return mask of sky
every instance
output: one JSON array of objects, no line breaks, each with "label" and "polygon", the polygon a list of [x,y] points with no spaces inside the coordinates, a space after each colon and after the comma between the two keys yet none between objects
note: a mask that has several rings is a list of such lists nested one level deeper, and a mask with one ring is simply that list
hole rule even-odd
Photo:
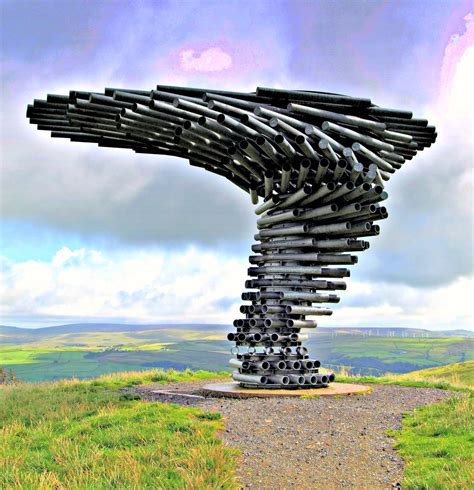
[{"label": "sky", "polygon": [[361,254],[332,317],[324,317],[321,326],[412,327],[435,329],[473,328],[473,166],[474,2],[434,0],[344,1],[240,1],[0,0],[1,77],[0,260],[0,324],[34,328],[75,322],[164,323],[231,323],[238,313],[256,223],[249,196],[223,178],[189,166],[185,160],[53,139],[29,125],[25,116],[27,104],[50,93],[66,93],[70,90],[102,91],[105,86],[149,90],[161,84],[253,91],[258,86],[327,91],[369,98],[380,106],[412,110],[416,117],[426,118],[439,129],[437,142],[409,162],[387,185],[389,218],[381,223],[381,235],[370,238],[371,249]]}]

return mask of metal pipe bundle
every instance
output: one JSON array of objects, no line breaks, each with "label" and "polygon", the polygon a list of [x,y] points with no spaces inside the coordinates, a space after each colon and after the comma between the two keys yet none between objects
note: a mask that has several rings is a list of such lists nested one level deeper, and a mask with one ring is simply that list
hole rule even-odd
[{"label": "metal pipe bundle", "polygon": [[351,254],[369,249],[369,243],[360,238],[380,234],[380,227],[375,222],[389,217],[386,207],[378,204],[388,198],[384,184],[419,152],[436,141],[436,129],[423,119],[414,119],[411,112],[378,107],[368,99],[314,91],[297,91],[258,87],[255,93],[247,93],[158,85],[153,91],[107,88],[101,93],[72,91],[67,95],[51,95],[28,106],[26,116],[41,130],[51,131],[51,136],[78,142],[95,143],[99,146],[131,149],[135,152],[175,156],[189,160],[190,165],[221,175],[248,193],[256,209],[258,231],[250,259],[249,278],[244,285],[249,290],[242,294],[241,312],[245,317],[234,321],[235,332],[228,333],[228,340],[235,343],[230,364],[235,370],[233,377],[243,386],[270,388],[318,388],[334,381],[334,373],[320,373],[320,361],[311,358],[302,343],[308,337],[301,330],[317,328],[316,321],[307,317],[331,315],[332,311],[321,304],[339,303],[339,296],[330,292],[347,289],[345,282],[338,279],[351,276],[347,266],[357,263],[358,257]]}]

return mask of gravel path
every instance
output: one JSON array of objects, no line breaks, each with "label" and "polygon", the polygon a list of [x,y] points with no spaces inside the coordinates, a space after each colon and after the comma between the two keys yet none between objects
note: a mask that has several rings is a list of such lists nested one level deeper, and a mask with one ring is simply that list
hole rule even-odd
[{"label": "gravel path", "polygon": [[198,406],[205,410],[218,411],[224,416],[225,430],[222,434],[225,443],[240,450],[244,454],[237,474],[242,487],[263,490],[301,490],[350,488],[372,490],[398,487],[402,477],[403,462],[392,447],[391,440],[386,434],[387,429],[400,428],[402,413],[418,406],[439,402],[454,395],[444,390],[394,386],[374,385],[370,395],[334,398],[328,397],[309,399],[280,398],[276,399],[260,398],[239,399],[217,398],[203,398],[174,395],[158,395],[150,392],[157,390],[178,393],[200,395],[199,389],[205,382],[162,385],[147,385],[133,389],[144,399],[151,401],[163,401]]}]

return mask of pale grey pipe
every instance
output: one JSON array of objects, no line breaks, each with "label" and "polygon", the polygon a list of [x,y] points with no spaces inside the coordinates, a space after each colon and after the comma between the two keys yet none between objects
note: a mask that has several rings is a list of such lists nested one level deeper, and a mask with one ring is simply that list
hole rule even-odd
[{"label": "pale grey pipe", "polygon": [[240,119],[243,124],[249,124],[270,138],[274,138],[279,133],[268,125],[260,121],[251,115],[249,114],[243,114]]},{"label": "pale grey pipe", "polygon": [[239,148],[245,152],[250,158],[252,160],[258,164],[259,164],[261,168],[267,170],[267,166],[261,157],[260,154],[256,148],[246,139],[242,139],[239,143]]},{"label": "pale grey pipe", "polygon": [[319,262],[325,264],[353,264],[356,257],[349,255],[331,254],[309,253],[305,253],[301,254],[297,253],[274,253],[266,255],[249,256],[251,263],[258,263],[276,261],[287,261],[310,262]]},{"label": "pale grey pipe", "polygon": [[233,358],[229,360],[229,365],[232,367],[241,369],[241,368],[246,370],[249,369],[250,365],[251,364],[247,361],[240,361],[236,359]]},{"label": "pale grey pipe", "polygon": [[264,371],[269,370],[271,366],[270,362],[266,361],[261,361],[263,362],[259,362],[253,363],[253,366],[258,369],[260,369]]},{"label": "pale grey pipe", "polygon": [[187,109],[194,113],[215,119],[216,119],[220,112],[214,111],[205,106],[183,99],[179,98],[175,98],[173,101],[173,106],[177,108]]},{"label": "pale grey pipe", "polygon": [[305,384],[305,378],[303,375],[289,374],[288,376],[290,380],[291,383],[294,384],[300,385],[300,386]]},{"label": "pale grey pipe", "polygon": [[381,136],[387,139],[403,143],[410,143],[413,139],[413,138],[410,134],[400,133],[393,131],[389,130],[385,130],[383,131],[373,131],[375,132]]},{"label": "pale grey pipe", "polygon": [[382,177],[381,172],[379,168],[377,168],[375,172],[375,176],[374,180],[375,184],[382,187],[383,189],[384,185],[384,182]]},{"label": "pale grey pipe", "polygon": [[249,191],[251,199],[252,204],[254,205],[258,204],[258,195],[256,189],[252,188],[250,188]]},{"label": "pale grey pipe", "polygon": [[286,322],[286,326],[289,328],[317,328],[317,322],[312,320],[298,320],[288,319]]},{"label": "pale grey pipe", "polygon": [[[281,122],[285,123],[294,129],[295,128],[300,129],[304,131],[305,125],[307,124],[299,120],[286,115],[269,109],[265,107],[259,106],[254,109],[254,114],[261,116],[265,116],[269,118],[277,118],[279,121],[278,125],[283,128],[285,128],[285,126],[280,125],[280,121]],[[274,127],[271,122],[270,120],[270,126]],[[289,131],[287,128],[287,131],[291,132],[291,128]]]},{"label": "pale grey pipe", "polygon": [[345,184],[341,185],[331,193],[323,197],[320,201],[321,204],[328,203],[338,199],[341,198],[349,193],[354,190],[355,185],[351,182],[346,182]]},{"label": "pale grey pipe", "polygon": [[329,142],[336,151],[341,152],[343,151],[344,147],[343,145],[326,133],[314,126],[309,124],[305,124],[304,131],[306,135],[311,136],[315,136],[319,142],[319,140],[325,140]]},{"label": "pale grey pipe", "polygon": [[122,113],[127,117],[132,117],[132,113],[137,117],[145,117],[149,122],[149,119],[153,119],[155,124],[163,125],[171,123],[177,125],[182,125],[186,120],[185,118],[176,116],[177,115],[163,113],[163,112],[156,111],[140,104],[135,104],[131,111],[128,109],[123,110]]},{"label": "pale grey pipe", "polygon": [[201,125],[194,122],[188,121],[183,122],[183,128],[197,133],[206,138],[212,140],[216,139],[223,143],[232,144],[232,140],[229,138],[224,137],[224,136]]},{"label": "pale grey pipe", "polygon": [[305,223],[304,225],[300,225],[283,228],[272,229],[266,230],[262,230],[259,232],[260,236],[264,238],[269,237],[274,237],[291,235],[296,234],[305,234],[309,232],[309,227]]},{"label": "pale grey pipe", "polygon": [[[375,179],[377,176],[378,167],[374,164],[370,164],[372,165],[369,165],[369,168],[364,177],[365,182],[369,184],[373,183]],[[373,166],[376,168],[371,168]]]},{"label": "pale grey pipe", "polygon": [[318,374],[316,375],[319,383],[326,384],[329,382],[329,378],[328,375],[324,374]]},{"label": "pale grey pipe", "polygon": [[298,135],[300,136],[296,136],[295,141],[296,144],[299,148],[302,153],[308,158],[314,160],[318,160],[319,158],[317,154],[313,148],[309,143],[307,138],[302,135]]},{"label": "pale grey pipe", "polygon": [[358,141],[365,144],[375,148],[379,150],[385,150],[391,152],[395,151],[393,145],[389,144],[377,139],[357,132],[347,128],[345,128],[329,121],[325,121],[322,125],[322,129],[326,131],[330,131],[335,132],[353,140]]},{"label": "pale grey pipe", "polygon": [[342,152],[343,155],[346,159],[352,166],[353,168],[358,162],[356,156],[351,148],[345,147]]},{"label": "pale grey pipe", "polygon": [[321,199],[328,194],[332,193],[336,188],[336,184],[333,182],[331,182],[327,184],[322,184],[317,191],[312,194],[301,202],[301,206],[305,206],[316,201]]},{"label": "pale grey pipe", "polygon": [[312,193],[312,186],[306,183],[304,186],[294,193],[292,194],[283,201],[278,206],[279,209],[284,209],[289,207],[300,201]]},{"label": "pale grey pipe", "polygon": [[[316,240],[312,238],[307,239],[293,240],[288,240],[284,241],[280,240],[276,241],[265,242],[253,246],[252,249],[253,250],[256,252],[260,250],[264,250],[274,248],[293,248],[314,247],[316,244]],[[255,251],[253,247],[256,247]]]},{"label": "pale grey pipe", "polygon": [[246,126],[236,119],[228,115],[220,113],[217,117],[217,122],[229,128],[238,133],[244,134],[252,138],[256,138],[259,134],[258,132]]},{"label": "pale grey pipe", "polygon": [[212,110],[216,109],[220,112],[225,113],[236,114],[239,116],[246,114],[252,114],[249,110],[242,109],[229,104],[224,103],[218,100],[214,100],[214,96],[207,103],[208,108]]},{"label": "pale grey pipe", "polygon": [[295,157],[296,156],[296,152],[292,145],[290,144],[283,134],[279,133],[274,137],[274,142],[287,157],[291,159]]},{"label": "pale grey pipe", "polygon": [[341,208],[336,212],[335,212],[333,216],[338,219],[355,213],[358,213],[362,207],[360,203],[355,203],[347,205]]},{"label": "pale grey pipe", "polygon": [[210,118],[204,117],[206,116],[202,116],[197,120],[198,124],[215,132],[234,141],[236,141],[239,139],[240,135],[225,126]]},{"label": "pale grey pipe", "polygon": [[293,333],[289,335],[291,342],[301,342],[309,339],[309,337],[307,334]]},{"label": "pale grey pipe", "polygon": [[367,158],[377,165],[380,169],[392,171],[393,167],[379,156],[374,153],[359,143],[355,143],[351,146],[354,152],[363,154]]},{"label": "pale grey pipe", "polygon": [[391,174],[383,170],[379,170],[381,176],[383,180],[387,181],[391,178]]},{"label": "pale grey pipe", "polygon": [[303,275],[308,274],[312,274],[321,275],[323,267],[307,266],[267,266],[257,268],[262,271],[262,274],[301,274]]},{"label": "pale grey pipe", "polygon": [[338,211],[338,206],[334,204],[328,204],[328,205],[317,208],[294,217],[295,220],[305,220],[326,217],[329,215],[332,215]]},{"label": "pale grey pipe", "polygon": [[281,200],[280,197],[275,195],[271,197],[266,201],[259,206],[254,210],[255,214],[259,215],[272,208],[279,204]]},{"label": "pale grey pipe", "polygon": [[379,152],[380,156],[385,157],[383,158],[388,158],[399,163],[403,163],[405,162],[405,158],[401,155],[393,152],[388,152],[383,150]]},{"label": "pale grey pipe", "polygon": [[292,168],[291,165],[285,164],[282,167],[282,171],[280,188],[281,192],[285,192],[287,191],[290,180]]},{"label": "pale grey pipe", "polygon": [[353,167],[350,175],[349,178],[350,181],[356,183],[359,178],[362,174],[364,167],[362,163],[357,162]]},{"label": "pale grey pipe", "polygon": [[338,181],[339,181],[342,176],[346,170],[348,166],[348,162],[344,159],[340,159],[337,163],[334,172],[333,176],[333,180]]},{"label": "pale grey pipe", "polygon": [[232,375],[233,379],[236,381],[250,384],[265,385],[267,384],[269,380],[267,376],[241,374],[236,371],[234,371]]},{"label": "pale grey pipe", "polygon": [[309,384],[313,386],[317,385],[317,376],[313,374],[304,374],[305,380],[307,384]]},{"label": "pale grey pipe", "polygon": [[288,369],[300,370],[302,367],[301,362],[298,360],[289,360],[288,362],[287,360],[287,365]]},{"label": "pale grey pipe", "polygon": [[333,314],[332,310],[317,307],[299,306],[287,305],[285,309],[286,314],[307,315],[322,316],[329,316]]},{"label": "pale grey pipe", "polygon": [[298,291],[284,291],[280,294],[282,294],[282,300],[296,300],[300,301],[319,302],[327,302],[329,299],[329,295],[325,295],[318,293],[305,293]]},{"label": "pale grey pipe", "polygon": [[183,120],[190,119],[196,122],[202,115],[194,112],[187,111],[177,108],[173,105],[168,103],[155,100],[150,100],[150,109],[157,111],[163,111],[182,118]]},{"label": "pale grey pipe", "polygon": [[331,161],[332,161],[336,163],[338,162],[338,157],[334,151],[330,143],[326,140],[320,140],[318,144],[318,146],[326,157]]},{"label": "pale grey pipe", "polygon": [[365,182],[364,183],[356,187],[355,189],[348,193],[343,196],[342,195],[342,200],[346,201],[344,202],[349,202],[355,199],[357,199],[362,195],[369,191],[371,187],[369,183]]},{"label": "pale grey pipe", "polygon": [[268,376],[268,381],[273,384],[275,384],[288,385],[290,382],[290,380],[288,376],[284,375],[272,375]]},{"label": "pale grey pipe", "polygon": [[284,320],[266,319],[265,318],[264,324],[266,328],[279,328],[284,327],[286,326],[286,322]]},{"label": "pale grey pipe", "polygon": [[256,221],[258,227],[265,226],[272,224],[281,223],[281,222],[290,221],[294,220],[299,214],[299,210],[293,209],[274,216],[267,216]]},{"label": "pale grey pipe", "polygon": [[271,195],[273,189],[274,181],[274,175],[273,171],[269,171],[264,173],[264,187],[265,197],[267,197]]},{"label": "pale grey pipe", "polygon": [[320,161],[316,171],[316,175],[315,176],[314,181],[315,185],[320,183],[327,172],[330,162],[326,159],[325,159],[320,160]]},{"label": "pale grey pipe", "polygon": [[260,135],[255,140],[255,142],[268,157],[275,163],[279,165],[280,161],[284,158],[282,154],[281,156],[277,151],[269,142],[265,137]]},{"label": "pale grey pipe", "polygon": [[296,186],[297,189],[301,189],[303,186],[308,175],[311,166],[311,162],[307,159],[303,159],[300,163],[299,171]]},{"label": "pale grey pipe", "polygon": [[308,234],[314,235],[340,233],[351,229],[351,224],[348,222],[341,222],[343,223],[338,223],[323,225],[315,226],[310,228]]},{"label": "pale grey pipe", "polygon": [[374,130],[374,129],[385,130],[387,126],[383,123],[379,123],[374,121],[364,119],[354,116],[346,115],[302,105],[293,103],[289,103],[287,107],[290,111],[303,114],[308,114],[320,118],[344,123],[360,127],[363,127]]}]

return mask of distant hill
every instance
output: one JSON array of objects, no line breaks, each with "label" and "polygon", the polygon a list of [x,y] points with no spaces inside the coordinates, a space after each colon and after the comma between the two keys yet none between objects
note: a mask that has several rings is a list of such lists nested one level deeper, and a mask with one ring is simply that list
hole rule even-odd
[{"label": "distant hill", "polygon": [[443,366],[414,371],[396,376],[397,379],[406,380],[440,382],[446,382],[455,386],[467,387],[474,388],[474,361],[465,361],[467,362],[456,363]]},{"label": "distant hill", "polygon": [[[201,324],[193,323],[187,324],[175,323],[153,324],[129,324],[107,323],[80,323],[76,324],[69,324],[36,328],[30,328],[7,326],[0,325],[0,335],[14,335],[38,337],[49,337],[62,334],[75,334],[91,332],[125,332],[159,330],[179,329],[183,330],[220,331],[218,330],[227,331],[233,328],[231,325],[221,324]],[[437,331],[425,329],[396,327],[394,328],[380,328],[370,327],[366,328],[338,327],[331,328],[319,327],[317,332],[340,334],[348,334],[368,336],[397,337],[474,337],[474,331],[460,329],[454,330],[441,330]]]}]

